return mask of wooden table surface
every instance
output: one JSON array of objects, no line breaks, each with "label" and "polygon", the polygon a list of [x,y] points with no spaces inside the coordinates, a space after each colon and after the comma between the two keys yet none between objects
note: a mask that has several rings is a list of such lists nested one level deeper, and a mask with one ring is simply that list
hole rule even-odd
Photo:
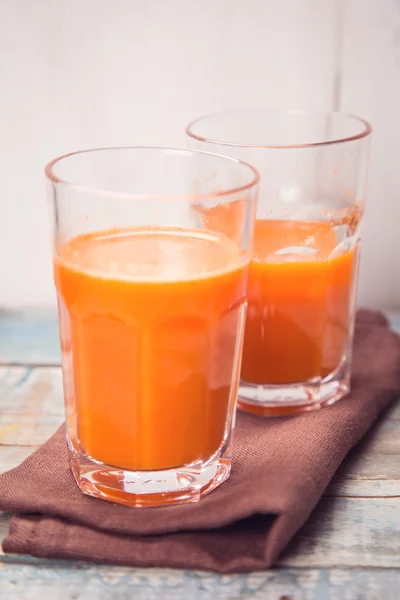
[{"label": "wooden table surface", "polygon": [[[7,600],[103,600],[154,599],[173,600],[246,600],[398,600],[400,596],[400,402],[390,408],[366,438],[345,461],[310,519],[292,542],[276,568],[251,574],[224,576],[203,572],[160,569],[140,569],[96,565],[80,562],[37,559],[27,556],[0,554],[0,600]],[[54,313],[32,311],[16,313],[0,313],[0,473],[17,465],[52,434],[63,420],[63,407],[56,318]],[[9,523],[9,515],[0,512],[0,542],[5,537]],[[400,332],[400,317],[392,316],[392,326]]]}]

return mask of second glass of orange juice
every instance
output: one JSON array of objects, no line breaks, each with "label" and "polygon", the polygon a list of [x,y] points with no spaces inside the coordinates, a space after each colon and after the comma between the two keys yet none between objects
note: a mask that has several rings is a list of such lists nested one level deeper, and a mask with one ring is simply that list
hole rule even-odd
[{"label": "second glass of orange juice", "polygon": [[[260,192],[255,230],[254,251],[249,275],[248,306],[239,394],[239,408],[261,415],[286,415],[315,409],[332,403],[346,395],[350,388],[350,376],[361,224],[365,201],[365,183],[371,126],[362,119],[335,112],[259,109],[227,112],[200,118],[187,127],[190,146],[197,149],[216,151],[245,160],[257,168],[260,174]],[[225,216],[219,207],[214,207],[202,215],[212,224]]]},{"label": "second glass of orange juice", "polygon": [[[196,501],[230,476],[230,450],[243,341],[247,282],[253,234],[258,175],[253,168],[237,160],[201,152],[144,148],[116,148],[79,152],[54,160],[46,168],[54,225],[54,274],[57,293],[69,459],[75,479],[83,493],[134,506],[151,506]],[[216,224],[199,218],[200,212],[220,208],[224,214]]]}]

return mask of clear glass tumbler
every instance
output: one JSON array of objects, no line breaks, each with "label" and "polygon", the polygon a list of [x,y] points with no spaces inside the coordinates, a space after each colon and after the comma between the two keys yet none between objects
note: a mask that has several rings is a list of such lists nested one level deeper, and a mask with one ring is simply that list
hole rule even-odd
[{"label": "clear glass tumbler", "polygon": [[[55,285],[57,290],[68,449],[71,468],[80,489],[86,494],[133,506],[151,506],[196,501],[228,478],[231,464],[231,438],[238,388],[246,306],[246,291],[255,215],[258,175],[254,169],[238,160],[202,152],[153,148],[112,148],[77,152],[53,160],[45,169],[53,215]],[[201,219],[202,212],[222,208],[218,222]]]},{"label": "clear glass tumbler", "polygon": [[[283,111],[262,109],[229,112],[200,118],[188,126],[189,147],[214,151],[245,160],[260,172],[260,190],[255,230],[254,253],[250,269],[247,316],[239,393],[239,408],[262,415],[282,415],[311,410],[336,401],[349,391],[351,356],[360,243],[360,229],[365,205],[365,188],[371,127],[364,119],[333,112]],[[223,217],[222,210],[204,215],[209,220]]]}]

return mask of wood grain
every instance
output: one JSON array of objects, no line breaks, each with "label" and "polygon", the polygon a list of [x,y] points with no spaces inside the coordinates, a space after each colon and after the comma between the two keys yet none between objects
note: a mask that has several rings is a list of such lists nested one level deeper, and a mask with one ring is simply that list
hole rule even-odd
[{"label": "wood grain", "polygon": [[57,324],[57,313],[53,310],[7,311],[0,311],[0,364],[60,364],[60,357]]},{"label": "wood grain", "polygon": [[[161,596],[167,600],[216,599],[327,600],[380,599],[397,600],[400,581],[400,424],[400,402],[393,405],[346,460],[327,489],[318,507],[282,556],[277,569],[249,575],[223,576],[197,572],[122,568],[64,561],[52,561],[0,554],[0,600],[39,600],[126,599],[133,597],[152,600]],[[39,316],[46,327],[27,326],[30,333],[22,344],[24,327],[17,317],[14,321],[20,334],[11,335],[13,343],[8,346],[0,341],[0,351],[9,353],[8,364],[0,365],[0,472],[15,467],[50,436],[63,420],[61,367],[42,364],[57,364],[57,355],[48,351],[56,332],[55,315]],[[5,537],[9,525],[9,515],[0,513],[0,541]],[[29,360],[29,347],[36,347],[37,362]],[[29,317],[25,313],[23,320],[29,324]],[[36,313],[31,321],[38,323]]]},{"label": "wood grain", "polygon": [[45,564],[7,564],[6,569],[0,569],[0,598],[6,600],[13,598],[20,600],[127,600],[135,599],[146,600],[211,600],[384,600],[398,600],[398,590],[400,582],[400,572],[393,569],[366,569],[362,570],[342,569],[272,569],[267,572],[233,576],[221,576],[209,573],[152,569],[147,570],[115,567],[99,567],[81,564],[71,568],[68,563],[55,561]]}]

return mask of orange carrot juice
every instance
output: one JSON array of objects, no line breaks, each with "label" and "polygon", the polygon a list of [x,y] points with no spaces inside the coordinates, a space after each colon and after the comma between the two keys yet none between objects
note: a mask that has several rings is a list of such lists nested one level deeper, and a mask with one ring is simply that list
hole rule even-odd
[{"label": "orange carrot juice", "polygon": [[241,376],[244,381],[262,384],[289,384],[329,375],[339,366],[345,349],[349,323],[349,310],[352,291],[353,270],[356,266],[356,249],[330,255],[338,245],[335,228],[327,222],[313,222],[260,220],[256,222],[254,255],[250,268],[248,296],[248,305]]},{"label": "orange carrot juice", "polygon": [[240,329],[246,297],[247,269],[238,246],[228,238],[210,231],[173,228],[142,228],[103,231],[75,237],[60,249],[54,263],[55,277],[61,311],[61,343],[71,345],[74,399],[79,426],[77,434],[82,448],[93,459],[110,465],[133,470],[166,469],[210,458],[224,443],[229,408],[236,397],[238,376],[235,371],[241,348]]}]

